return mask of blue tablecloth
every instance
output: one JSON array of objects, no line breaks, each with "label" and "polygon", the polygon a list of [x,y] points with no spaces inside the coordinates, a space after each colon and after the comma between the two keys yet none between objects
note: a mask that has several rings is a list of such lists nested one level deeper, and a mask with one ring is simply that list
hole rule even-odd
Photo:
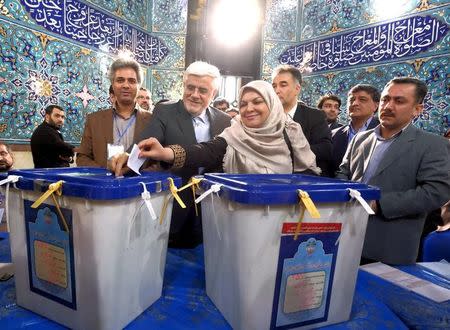
[{"label": "blue tablecloth", "polygon": [[[188,250],[168,249],[167,260],[162,297],[125,328],[127,329],[230,329],[229,325],[206,295],[203,258],[203,246]],[[399,288],[391,288],[390,284],[380,279],[373,279],[370,275],[360,270],[353,303],[351,317],[348,322],[326,327],[326,329],[407,329],[403,321],[407,320],[410,324],[425,325],[430,318],[433,326],[449,326],[448,319],[448,302],[443,306],[437,306],[425,301],[424,306],[416,307],[427,312],[405,308],[404,314],[398,314],[398,309],[391,309],[391,303],[395,306],[409,305],[411,301],[424,301],[419,296]],[[65,328],[43,317],[22,308],[16,304],[15,295],[14,278],[4,282],[0,282],[0,329],[63,329]],[[8,235],[0,232],[0,262],[7,262],[11,261]],[[395,293],[391,294],[389,299],[384,299],[381,292],[386,290],[391,291],[395,289],[405,291],[395,299]],[[442,312],[447,312],[447,320],[443,315],[439,325],[434,316]],[[422,320],[413,323],[412,317]]]},{"label": "blue tablecloth", "polygon": [[[404,289],[367,272],[360,270],[358,275],[357,290],[363,289],[378,300],[388,306],[402,321],[406,325],[412,329],[450,329],[450,300],[442,303],[437,303],[420,295]],[[434,276],[430,271],[424,271],[424,268],[414,264],[414,266],[400,266],[396,268],[423,279],[425,279],[444,287],[450,289],[449,281],[440,280],[438,275]]]}]

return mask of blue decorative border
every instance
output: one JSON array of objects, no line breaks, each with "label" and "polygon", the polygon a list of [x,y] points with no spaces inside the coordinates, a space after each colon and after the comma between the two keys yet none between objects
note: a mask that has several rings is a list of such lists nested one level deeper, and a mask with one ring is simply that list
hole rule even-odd
[{"label": "blue decorative border", "polygon": [[[356,65],[364,65],[395,60],[413,56],[426,51],[432,47],[446,35],[449,29],[447,24],[432,16],[413,16],[407,18],[343,34],[338,36],[305,43],[289,47],[278,57],[279,63],[306,67],[309,71],[316,72],[348,67]],[[310,59],[305,54],[310,53]]]},{"label": "blue decorative border", "polygon": [[57,0],[51,1],[29,0],[20,0],[21,3],[36,23],[43,27],[49,31],[108,53],[115,54],[124,49],[131,51],[138,62],[145,65],[153,65],[157,64],[161,61],[169,54],[169,50],[162,40],[149,34],[143,30],[139,29],[119,20],[113,16],[101,11],[78,0]]}]

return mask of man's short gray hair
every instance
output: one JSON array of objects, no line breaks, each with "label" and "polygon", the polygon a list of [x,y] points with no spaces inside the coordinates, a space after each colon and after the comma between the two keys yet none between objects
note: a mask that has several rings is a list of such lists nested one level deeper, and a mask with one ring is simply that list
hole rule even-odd
[{"label": "man's short gray hair", "polygon": [[220,86],[220,77],[221,77],[219,69],[215,66],[205,62],[201,61],[196,61],[189,65],[184,73],[183,79],[183,83],[185,83],[188,75],[204,76],[208,76],[213,78],[213,85],[216,90],[218,90]]},{"label": "man's short gray hair", "polygon": [[143,78],[142,70],[139,64],[136,60],[129,58],[117,58],[111,65],[108,71],[108,76],[111,83],[112,84],[113,84],[116,71],[120,69],[126,68],[130,68],[134,70],[136,72],[137,80],[139,86],[142,82]]}]

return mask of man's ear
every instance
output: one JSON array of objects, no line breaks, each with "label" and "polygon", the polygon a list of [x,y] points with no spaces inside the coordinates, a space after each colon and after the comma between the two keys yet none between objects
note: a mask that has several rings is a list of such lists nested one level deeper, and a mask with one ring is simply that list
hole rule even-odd
[{"label": "man's ear", "polygon": [[413,116],[416,117],[418,116],[423,112],[424,106],[423,104],[416,104],[414,107],[413,112]]},{"label": "man's ear", "polygon": [[379,102],[376,102],[376,107],[374,111],[373,112],[374,115],[379,109]]},{"label": "man's ear", "polygon": [[297,94],[300,94],[301,90],[301,84],[299,83],[297,84],[296,84],[295,88],[297,92]]}]

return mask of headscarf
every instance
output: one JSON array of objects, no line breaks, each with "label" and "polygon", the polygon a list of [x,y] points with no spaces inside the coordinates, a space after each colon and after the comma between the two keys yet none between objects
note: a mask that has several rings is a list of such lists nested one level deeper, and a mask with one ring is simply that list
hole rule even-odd
[{"label": "headscarf", "polygon": [[[230,127],[224,130],[220,136],[224,138],[228,144],[224,158],[224,170],[228,173],[251,173],[272,174],[293,173],[292,160],[294,158],[294,172],[300,172],[310,169],[319,175],[320,169],[316,166],[315,155],[311,150],[309,144],[304,135],[300,125],[292,120],[284,111],[281,103],[270,84],[260,79],[249,83],[240,89],[238,100],[240,104],[244,91],[253,90],[260,94],[271,112],[261,128],[247,128],[243,123],[240,115],[235,117],[234,121]],[[284,137],[283,130],[285,130],[292,146],[293,154],[292,159],[288,146]]]}]

